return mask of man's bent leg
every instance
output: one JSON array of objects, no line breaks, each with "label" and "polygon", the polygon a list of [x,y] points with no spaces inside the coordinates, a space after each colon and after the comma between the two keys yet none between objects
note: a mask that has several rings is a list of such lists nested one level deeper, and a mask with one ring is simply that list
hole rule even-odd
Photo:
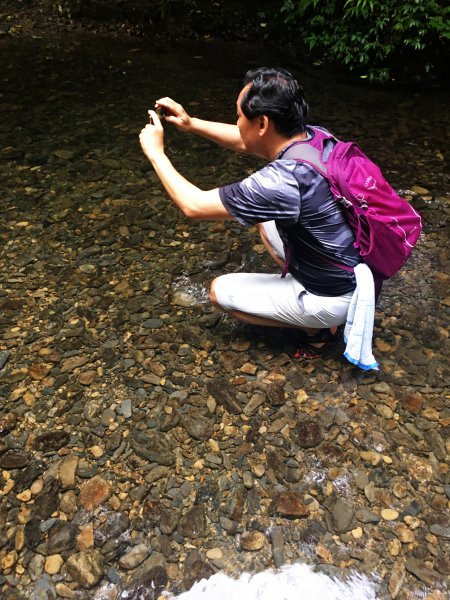
[{"label": "man's bent leg", "polygon": [[215,283],[220,278],[217,278],[212,281],[210,291],[210,298],[212,302],[216,307],[225,312],[233,318],[245,323],[253,325],[272,327],[289,328],[297,328],[305,330],[307,333],[314,334],[319,330],[308,328],[302,326],[255,315],[237,310],[229,310],[224,308],[219,302],[215,293]]},{"label": "man's bent leg", "polygon": [[[230,316],[248,324],[272,327],[297,328],[306,330],[309,333],[315,333],[317,329],[307,328],[303,326],[286,322],[271,318],[260,316],[243,311],[226,309],[219,303],[215,291],[215,282],[220,278],[216,278],[211,284],[210,295],[211,300],[215,306],[230,315]],[[269,221],[257,225],[258,230],[262,241],[268,253],[275,262],[283,269],[285,265],[283,243],[280,237],[274,221]]]},{"label": "man's bent leg", "polygon": [[329,328],[337,326],[345,322],[351,295],[333,298],[316,296],[308,294],[303,286],[289,274],[283,279],[278,274],[234,273],[218,277],[211,285],[211,299],[215,305],[226,312],[250,323],[281,327],[282,326],[311,329]]}]

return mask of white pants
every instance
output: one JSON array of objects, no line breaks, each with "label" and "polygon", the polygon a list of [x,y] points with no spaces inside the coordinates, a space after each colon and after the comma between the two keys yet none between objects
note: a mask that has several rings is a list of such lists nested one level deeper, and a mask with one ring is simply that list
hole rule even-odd
[{"label": "white pants", "polygon": [[[221,276],[215,280],[215,293],[220,306],[227,311],[237,311],[277,321],[295,326],[302,326],[312,328],[324,328],[336,326],[345,323],[348,309],[353,292],[335,297],[318,296],[309,292],[289,273],[283,278],[278,274],[250,273],[234,273]],[[277,256],[284,259],[284,252],[283,245],[274,222],[263,223],[265,233]]]}]

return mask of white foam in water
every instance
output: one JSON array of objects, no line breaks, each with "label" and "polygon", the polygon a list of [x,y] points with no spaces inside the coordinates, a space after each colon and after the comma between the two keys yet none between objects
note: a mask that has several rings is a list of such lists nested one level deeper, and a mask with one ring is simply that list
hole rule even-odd
[{"label": "white foam in water", "polygon": [[180,276],[177,280],[173,282],[173,289],[177,291],[182,292],[186,297],[190,298],[197,303],[202,304],[209,302],[209,292],[202,284],[198,283],[192,283],[187,276]]},{"label": "white foam in water", "polygon": [[[345,580],[334,579],[322,573],[316,573],[307,564],[294,564],[285,566],[277,572],[266,571],[253,575],[245,573],[235,580],[222,573],[217,573],[208,579],[196,583],[189,591],[177,596],[176,600],[377,600],[375,585],[362,575],[354,573]],[[175,600],[169,593],[166,598]]]}]

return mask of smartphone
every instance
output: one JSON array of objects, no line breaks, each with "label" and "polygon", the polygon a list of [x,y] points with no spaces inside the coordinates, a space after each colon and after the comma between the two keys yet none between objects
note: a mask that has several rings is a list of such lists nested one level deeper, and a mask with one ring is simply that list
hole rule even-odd
[{"label": "smartphone", "polygon": [[158,107],[154,109],[156,110],[155,111],[161,121],[162,121],[165,119],[166,113],[166,109],[162,107]]}]

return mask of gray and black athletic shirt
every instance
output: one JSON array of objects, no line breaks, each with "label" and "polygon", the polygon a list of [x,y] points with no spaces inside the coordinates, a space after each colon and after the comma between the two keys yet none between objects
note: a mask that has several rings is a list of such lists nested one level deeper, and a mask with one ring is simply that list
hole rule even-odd
[{"label": "gray and black athletic shirt", "polygon": [[[354,248],[355,235],[347,222],[341,206],[333,198],[326,179],[311,166],[291,159],[282,159],[290,144],[281,151],[275,160],[242,181],[227,185],[219,189],[221,200],[227,210],[240,224],[247,227],[274,219],[281,237],[290,254],[288,271],[311,293],[323,296],[339,296],[355,290],[355,278],[353,273],[342,268],[339,263],[353,268],[361,261],[358,250]],[[323,151],[326,159],[326,152],[331,150],[331,146]],[[314,132],[308,128],[308,135],[313,136]]]}]

